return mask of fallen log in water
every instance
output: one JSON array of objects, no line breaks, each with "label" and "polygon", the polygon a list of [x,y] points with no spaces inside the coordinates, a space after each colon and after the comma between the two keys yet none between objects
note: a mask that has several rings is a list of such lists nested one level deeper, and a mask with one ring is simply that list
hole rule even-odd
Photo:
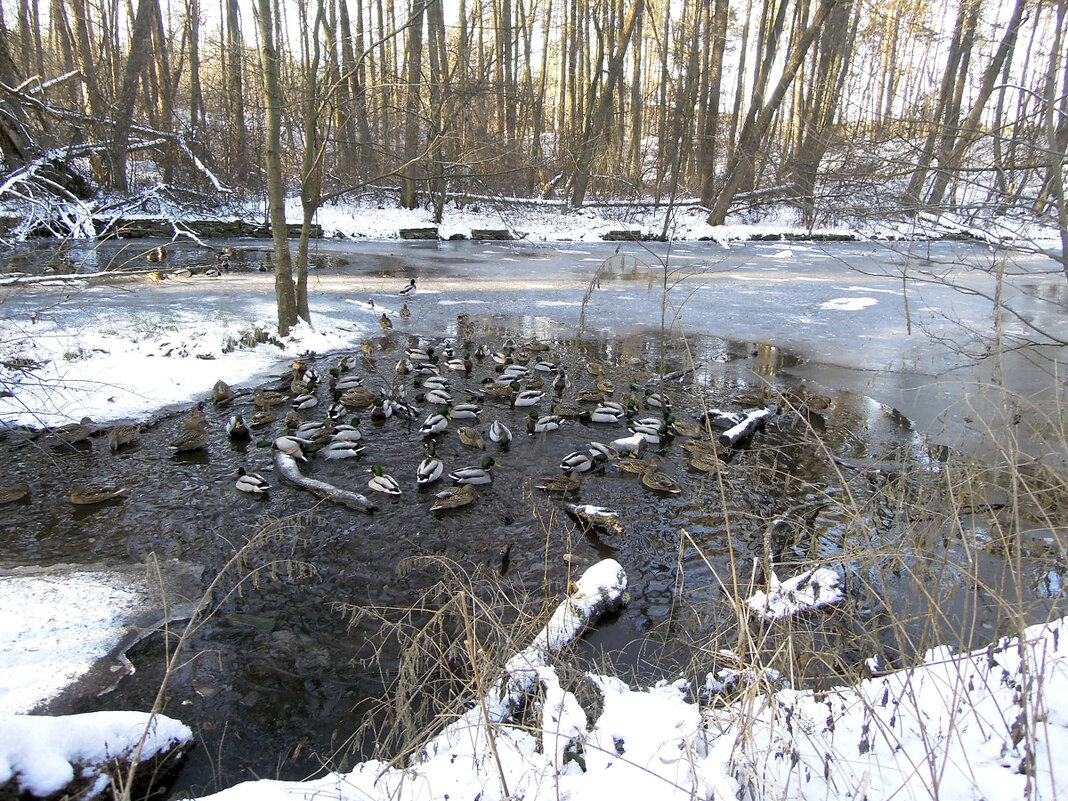
[{"label": "fallen log in water", "polygon": [[343,489],[331,484],[307,477],[300,473],[296,459],[281,451],[275,450],[274,459],[276,470],[282,478],[325,499],[353,508],[369,512],[376,511],[376,505],[365,496],[361,494]]},{"label": "fallen log in water", "polygon": [[625,571],[615,559],[605,559],[588,568],[577,582],[573,591],[556,607],[551,618],[529,646],[510,658],[504,666],[503,674],[476,704],[461,717],[445,728],[423,751],[424,758],[447,752],[461,741],[468,744],[475,739],[491,736],[490,727],[507,721],[521,706],[524,699],[537,687],[540,675],[550,654],[557,652],[576,638],[602,615],[624,605],[627,582]]},{"label": "fallen log in water", "polygon": [[755,431],[764,426],[773,413],[769,408],[751,411],[737,424],[721,433],[719,437],[720,444],[729,447],[734,446],[746,440]]}]

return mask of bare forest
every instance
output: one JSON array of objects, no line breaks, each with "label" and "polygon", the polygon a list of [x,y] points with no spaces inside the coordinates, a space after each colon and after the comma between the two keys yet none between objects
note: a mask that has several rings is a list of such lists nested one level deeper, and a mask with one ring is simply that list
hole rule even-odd
[{"label": "bare forest", "polygon": [[307,3],[182,0],[97,3],[92,0],[7,0],[0,23],[0,139],[4,161],[3,200],[77,199],[162,189],[204,201],[266,195],[272,181],[301,198],[307,214],[328,200],[370,191],[434,209],[482,197],[535,199],[574,208],[599,201],[704,205],[713,224],[758,201],[796,205],[810,226],[846,215],[952,210],[969,219],[982,212],[1063,215],[1061,171],[1068,135],[1065,0],[892,0],[637,0],[633,3],[569,0],[317,0]]}]

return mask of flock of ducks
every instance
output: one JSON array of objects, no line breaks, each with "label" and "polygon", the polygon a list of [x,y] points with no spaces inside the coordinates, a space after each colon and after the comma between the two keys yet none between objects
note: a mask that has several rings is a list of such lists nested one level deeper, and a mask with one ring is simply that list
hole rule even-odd
[{"label": "flock of ducks", "polygon": [[[710,428],[674,418],[671,399],[652,378],[644,385],[628,380],[639,372],[630,367],[614,373],[627,381],[621,390],[613,381],[613,368],[595,361],[568,366],[561,363],[549,345],[536,339],[520,343],[509,337],[493,347],[475,342],[470,317],[461,313],[457,319],[458,340],[408,346],[389,370],[379,347],[365,341],[359,354],[343,355],[323,373],[311,357],[295,360],[285,385],[252,390],[250,410],[231,415],[226,430],[231,439],[255,440],[260,447],[269,446],[297,460],[369,460],[367,486],[370,491],[396,497],[409,490],[449,482],[453,485],[435,493],[431,511],[460,508],[476,500],[477,487],[494,483],[494,466],[514,452],[515,427],[522,439],[539,439],[564,429],[589,431],[589,441],[560,459],[557,473],[538,478],[533,486],[550,493],[577,493],[585,476],[610,469],[640,477],[642,485],[654,492],[669,495],[681,493],[684,487],[664,469],[661,452],[645,458],[646,452],[662,451],[677,438],[683,438],[690,469],[711,473],[720,465],[716,448],[704,434]],[[412,459],[411,473],[393,475],[367,456],[371,447],[360,424],[369,417],[379,427],[403,420],[407,434],[420,441],[420,460]],[[185,429],[169,445],[178,453],[204,447],[208,438],[201,405],[185,417]],[[453,435],[477,456],[468,464],[448,470],[440,439]],[[270,484],[262,475],[240,469],[235,486],[242,492],[259,495],[270,492]],[[236,396],[231,388],[220,380],[211,393],[216,404],[229,404]],[[567,505],[568,510],[585,523],[596,524],[596,508]],[[399,293],[408,299],[417,291],[414,278]],[[496,447],[494,455],[486,454],[487,442]]]},{"label": "flock of ducks", "polygon": [[[674,496],[684,487],[662,467],[667,447],[680,437],[690,470],[707,473],[719,470],[721,462],[711,435],[719,422],[710,415],[693,424],[676,418],[660,380],[630,365],[617,369],[593,360],[580,365],[563,365],[548,344],[535,339],[520,343],[509,337],[493,348],[473,341],[474,329],[467,314],[457,317],[458,340],[407,347],[390,371],[383,366],[381,349],[365,340],[359,354],[343,355],[324,374],[312,364],[313,358],[297,359],[285,384],[238,393],[221,379],[211,390],[214,405],[227,409],[240,398],[251,399],[230,415],[224,429],[230,439],[273,448],[299,461],[364,459],[368,446],[360,421],[368,417],[380,426],[392,419],[405,421],[407,433],[418,431],[421,460],[413,459],[410,477],[389,475],[380,464],[370,463],[367,485],[372,492],[399,497],[410,480],[418,489],[451,480],[452,486],[435,494],[432,511],[460,508],[475,501],[478,486],[492,484],[497,459],[507,459],[515,441],[514,426],[524,440],[551,437],[561,429],[580,430],[590,440],[561,458],[556,473],[536,479],[534,486],[548,493],[576,493],[585,476],[610,469],[640,477],[641,483],[652,492]],[[205,449],[212,437],[203,401],[191,407],[167,448],[176,455]],[[79,506],[120,498],[124,489],[108,483],[90,483],[72,487],[69,500]],[[439,440],[454,433],[462,446],[479,454],[477,461],[447,471]],[[142,430],[137,425],[119,424],[108,430],[109,447],[115,452],[136,442]],[[240,468],[236,478],[236,490],[264,496],[272,487],[262,475]],[[89,419],[53,431],[71,444],[99,432],[99,428]],[[614,525],[598,518],[603,509],[567,505],[568,511],[587,525]],[[25,497],[22,486],[0,489],[0,504]],[[408,299],[417,291],[414,278],[399,293]],[[496,456],[485,455],[487,439],[496,449]]]}]

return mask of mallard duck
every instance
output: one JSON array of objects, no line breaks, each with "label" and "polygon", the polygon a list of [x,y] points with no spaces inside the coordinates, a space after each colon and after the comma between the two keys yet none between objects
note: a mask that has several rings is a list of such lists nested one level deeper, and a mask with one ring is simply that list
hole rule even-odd
[{"label": "mallard duck", "polygon": [[558,417],[579,419],[589,415],[587,410],[577,404],[565,400],[561,400],[552,406],[552,413]]},{"label": "mallard duck", "polygon": [[469,466],[461,468],[449,474],[449,478],[456,483],[461,484],[487,484],[492,483],[493,479],[490,470],[496,463],[492,457],[487,456],[481,462],[479,466]]},{"label": "mallard duck", "polygon": [[166,260],[167,252],[165,248],[161,246],[157,246],[146,253],[145,256],[146,260],[151,263],[160,263]]},{"label": "mallard duck", "polygon": [[364,450],[364,446],[359,442],[340,440],[331,440],[317,452],[326,459],[335,460],[357,458]]},{"label": "mallard duck", "polygon": [[303,461],[308,461],[303,451],[304,447],[310,445],[310,441],[300,439],[290,435],[285,435],[275,438],[271,444],[273,448],[295,459]]},{"label": "mallard duck", "polygon": [[379,319],[379,324],[382,330],[385,331],[392,330],[393,326],[392,322],[384,312]]},{"label": "mallard duck", "polygon": [[483,437],[480,432],[472,427],[466,426],[461,426],[458,431],[461,443],[467,446],[482,450],[485,450],[485,445]]},{"label": "mallard duck", "polygon": [[402,319],[406,321],[411,318],[411,312],[405,301],[400,310],[399,315]]},{"label": "mallard duck", "polygon": [[664,423],[654,418],[646,418],[633,423],[630,427],[631,431],[641,436],[648,442],[652,444],[659,445],[664,444],[670,437],[670,430],[666,423]]},{"label": "mallard duck", "polygon": [[545,352],[551,349],[550,345],[535,338],[528,342],[524,347],[528,350],[535,352]]},{"label": "mallard duck", "polygon": [[214,385],[212,389],[212,397],[214,402],[218,405],[228,403],[234,396],[234,391],[226,382],[220,379]]},{"label": "mallard duck", "polygon": [[376,394],[364,387],[358,386],[344,392],[338,399],[340,403],[349,408],[365,408],[371,406],[374,402]]},{"label": "mallard duck", "polygon": [[385,420],[392,416],[393,410],[393,406],[392,402],[379,396],[373,400],[370,413],[373,420]]},{"label": "mallard duck", "polygon": [[413,381],[413,385],[417,388],[421,388],[426,392],[435,390],[444,392],[448,392],[450,385],[448,381],[439,374],[432,374],[434,375],[420,376]]},{"label": "mallard duck", "polygon": [[430,389],[424,393],[416,396],[416,401],[420,403],[424,401],[435,406],[450,405],[453,399],[449,393],[441,389],[435,387]]},{"label": "mallard duck", "polygon": [[416,290],[416,281],[414,278],[410,280],[409,284],[402,289],[399,294],[402,296],[406,297],[410,296],[414,294]]},{"label": "mallard duck", "polygon": [[536,362],[533,369],[538,372],[551,373],[559,372],[559,365],[547,360],[541,360]]},{"label": "mallard duck", "polygon": [[561,394],[566,390],[567,383],[565,371],[561,369],[553,383],[553,388],[556,393]]},{"label": "mallard duck", "polygon": [[283,393],[271,390],[265,390],[261,388],[256,388],[253,392],[253,405],[260,409],[265,409],[285,403],[289,400],[288,396]]},{"label": "mallard duck", "polygon": [[681,492],[681,486],[672,478],[658,469],[661,462],[660,457],[653,457],[650,461],[646,469],[642,474],[642,482],[646,487],[655,491],[673,494],[677,494]]},{"label": "mallard duck", "polygon": [[28,484],[24,483],[18,483],[18,484],[0,487],[0,505],[12,503],[21,500],[29,495],[30,491]]},{"label": "mallard duck", "polygon": [[510,429],[503,423],[498,420],[494,420],[491,424],[489,430],[489,436],[492,441],[499,444],[503,447],[507,447],[512,439],[512,435]]},{"label": "mallard duck", "polygon": [[545,433],[559,429],[561,424],[561,417],[554,415],[541,416],[536,410],[532,410],[527,416],[528,423],[527,428],[529,434],[536,434]]},{"label": "mallard duck", "polygon": [[108,437],[108,443],[111,451],[115,452],[127,445],[134,443],[138,438],[140,434],[140,426],[133,424],[123,424],[114,426],[109,430]]},{"label": "mallard duck", "polygon": [[273,423],[277,419],[275,414],[268,410],[263,410],[255,413],[249,422],[251,429],[258,429],[263,428]]},{"label": "mallard duck", "polygon": [[647,389],[644,396],[644,402],[647,407],[652,408],[662,409],[666,411],[671,409],[671,403],[670,399],[666,394]]},{"label": "mallard duck", "polygon": [[574,492],[579,490],[581,486],[581,480],[577,474],[571,473],[567,473],[560,475],[555,475],[538,479],[535,483],[535,487],[542,490],[550,493],[557,492]]},{"label": "mallard duck", "polygon": [[394,496],[398,496],[402,493],[398,482],[391,476],[384,473],[381,466],[376,464],[371,467],[372,478],[368,481],[368,486],[371,490]]},{"label": "mallard duck", "polygon": [[204,448],[208,443],[210,435],[205,425],[199,429],[193,430],[187,430],[181,433],[167,445],[174,453],[183,453],[195,451]]},{"label": "mallard duck", "polygon": [[305,392],[294,397],[291,403],[291,407],[295,410],[301,411],[313,408],[317,406],[319,402],[317,397],[311,393]]},{"label": "mallard duck", "polygon": [[716,449],[711,443],[701,440],[691,440],[683,443],[682,447],[690,456],[699,454],[704,458],[716,455]]},{"label": "mallard duck", "polygon": [[576,451],[566,455],[561,461],[560,466],[561,470],[568,473],[585,472],[589,471],[607,461],[607,457],[602,453],[598,453],[594,456],[584,452]]},{"label": "mallard duck", "polygon": [[435,495],[436,499],[434,503],[431,507],[431,511],[438,511],[458,508],[470,504],[476,496],[475,486],[472,484],[463,484],[447,489]]},{"label": "mallard duck", "polygon": [[594,361],[589,361],[586,366],[587,371],[590,375],[599,376],[606,370],[605,366],[598,362]]},{"label": "mallard duck", "polygon": [[125,488],[110,482],[79,482],[71,486],[69,493],[70,502],[74,505],[90,505],[105,502],[119,497],[125,492]]},{"label": "mallard duck", "polygon": [[592,423],[607,424],[616,424],[622,421],[626,416],[625,411],[614,406],[602,404],[597,407],[592,411],[580,416]]},{"label": "mallard duck", "polygon": [[542,392],[537,390],[524,390],[516,393],[512,400],[512,406],[517,408],[533,406],[539,403],[544,396]]},{"label": "mallard duck", "polygon": [[618,468],[625,473],[636,475],[644,474],[648,468],[648,463],[638,457],[629,450],[623,449],[620,453],[620,457],[617,463]]},{"label": "mallard duck", "polygon": [[606,460],[617,459],[619,456],[618,450],[606,444],[596,441],[591,441],[587,446],[589,454],[593,457],[599,454],[603,455]]},{"label": "mallard duck", "polygon": [[225,428],[229,437],[234,440],[245,440],[250,439],[251,435],[250,431],[241,414],[235,414],[230,416]]},{"label": "mallard duck", "polygon": [[433,348],[413,346],[407,349],[405,353],[406,359],[413,364],[418,364],[429,363],[433,355]]},{"label": "mallard duck", "polygon": [[483,410],[475,404],[456,404],[448,413],[449,419],[473,419],[477,420]]},{"label": "mallard duck", "polygon": [[585,389],[579,391],[576,395],[576,399],[581,402],[590,403],[602,403],[604,399],[603,393],[595,389]]},{"label": "mallard duck", "polygon": [[183,422],[186,429],[193,430],[199,430],[206,425],[206,417],[203,410],[203,402],[198,402],[195,406],[190,409],[185,416]]},{"label": "mallard duck", "polygon": [[436,442],[432,439],[425,442],[424,445],[427,451],[427,457],[421,462],[417,468],[416,475],[417,484],[421,486],[430,484],[439,479],[443,472],[443,463],[441,459],[436,456]]},{"label": "mallard duck", "polygon": [[679,435],[690,438],[700,438],[704,431],[703,427],[695,423],[691,423],[677,420],[669,415],[665,420],[674,430]]},{"label": "mallard duck", "polygon": [[620,522],[618,512],[602,507],[587,504],[581,505],[567,503],[563,506],[569,514],[576,519],[584,529],[602,528],[610,530],[620,534],[624,533],[624,528]]},{"label": "mallard duck", "polygon": [[354,373],[347,373],[344,375],[340,375],[330,379],[330,391],[337,395],[343,395],[350,390],[354,390],[358,387],[363,386],[363,379]]},{"label": "mallard duck", "polygon": [[420,434],[424,436],[432,436],[444,430],[448,424],[448,419],[447,415],[448,411],[445,407],[440,407],[438,412],[430,415],[425,419],[420,429]]},{"label": "mallard duck", "polygon": [[600,379],[597,383],[597,387],[598,391],[606,395],[612,395],[615,391],[615,385],[610,381],[606,379]]},{"label": "mallard duck", "polygon": [[352,417],[349,423],[336,425],[331,441],[344,441],[357,442],[361,441],[363,437],[362,432],[359,427],[360,421],[360,417]]},{"label": "mallard duck", "polygon": [[710,473],[718,471],[721,467],[718,459],[713,453],[704,451],[695,451],[690,454],[688,463],[690,468],[701,472]]},{"label": "mallard duck", "polygon": [[243,467],[238,467],[237,474],[236,487],[239,491],[251,494],[265,494],[270,488],[269,484],[259,473],[247,473]]}]

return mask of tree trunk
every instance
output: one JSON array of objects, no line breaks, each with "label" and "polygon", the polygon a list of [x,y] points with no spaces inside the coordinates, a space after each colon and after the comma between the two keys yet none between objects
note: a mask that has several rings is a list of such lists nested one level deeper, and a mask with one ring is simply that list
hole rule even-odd
[{"label": "tree trunk", "polygon": [[403,156],[404,160],[401,175],[401,206],[408,209],[416,209],[418,202],[417,184],[413,176],[420,154],[420,104],[422,41],[422,31],[426,0],[413,0],[411,17],[408,21],[406,51],[406,79],[407,83],[405,109],[406,113]]},{"label": "tree trunk", "polygon": [[776,88],[757,114],[749,113],[739,135],[738,144],[727,166],[725,182],[708,218],[709,225],[722,225],[735,195],[745,176],[751,168],[759,145],[770,125],[803,61],[808,50],[819,33],[827,17],[837,4],[838,0],[822,0],[815,17],[799,38],[784,67]]},{"label": "tree trunk", "polygon": [[958,109],[954,108],[954,100],[966,69],[961,68],[961,61],[969,57],[981,0],[961,0],[942,81],[938,102],[933,118],[935,122],[931,127],[905,193],[909,202],[918,208],[921,202],[924,186],[930,167],[936,157],[936,148],[940,135],[945,136],[947,131],[957,124]]},{"label": "tree trunk", "polygon": [[249,168],[243,86],[243,41],[240,28],[238,0],[224,0],[226,17],[226,91],[230,126],[228,147],[230,172],[239,183],[247,178]]},{"label": "tree trunk", "polygon": [[719,106],[729,15],[729,0],[714,0],[714,8],[711,23],[711,33],[712,45],[709,66],[707,94],[708,107],[706,111],[704,128],[700,131],[697,157],[701,200],[704,205],[711,206],[714,198],[715,166],[717,155],[717,140],[719,124]]},{"label": "tree trunk", "polygon": [[109,186],[118,191],[128,190],[126,168],[126,154],[141,75],[149,61],[152,37],[153,5],[157,0],[139,0],[132,33],[129,51],[115,113],[112,138],[108,154],[107,174]]},{"label": "tree trunk", "polygon": [[273,244],[276,301],[277,305],[279,334],[284,337],[297,321],[297,309],[284,206],[285,194],[281,161],[281,109],[284,102],[280,80],[279,58],[275,46],[272,16],[271,0],[258,0],[258,16],[262,53],[264,98],[266,107],[265,144],[265,166],[267,175],[269,218]]},{"label": "tree trunk", "polygon": [[1024,18],[1026,0],[1017,0],[1003,38],[993,58],[984,72],[978,93],[968,117],[960,128],[949,128],[947,139],[948,154],[940,160],[933,185],[927,200],[929,206],[941,205],[949,180],[959,172],[965,153],[981,134],[980,122],[985,106],[998,82],[998,74],[1014,50],[1020,26]]},{"label": "tree trunk", "polygon": [[643,0],[638,0],[632,7],[621,34],[614,54],[610,57],[603,91],[595,104],[591,98],[590,109],[584,134],[584,138],[575,167],[575,177],[571,201],[571,208],[580,208],[584,202],[590,176],[589,172],[592,161],[614,99],[610,88],[614,83],[623,67],[624,59],[631,36],[644,5]]}]

